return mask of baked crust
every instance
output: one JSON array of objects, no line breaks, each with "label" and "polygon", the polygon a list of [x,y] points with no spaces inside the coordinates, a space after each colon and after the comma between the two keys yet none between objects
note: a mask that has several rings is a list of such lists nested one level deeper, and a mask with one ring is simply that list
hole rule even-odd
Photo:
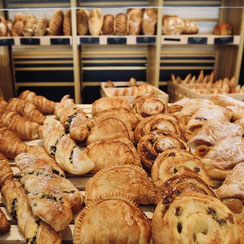
[{"label": "baked crust", "polygon": [[155,35],[157,19],[157,9],[155,8],[148,8],[144,10],[143,18],[142,23],[142,33],[145,35]]},{"label": "baked crust", "polygon": [[101,10],[102,9],[92,9],[89,14],[88,22],[89,30],[90,34],[93,35],[100,35],[101,33],[102,28],[103,24],[103,16]]},{"label": "baked crust", "polygon": [[165,35],[178,35],[182,34],[182,33],[184,29],[184,22],[180,17],[176,16],[165,15],[164,17],[163,15],[163,31]]},{"label": "baked crust", "polygon": [[4,234],[10,231],[10,227],[11,227],[3,211],[0,209],[0,235]]},{"label": "baked crust", "polygon": [[141,32],[141,27],[143,16],[143,11],[142,9],[134,8],[136,9],[131,9],[127,15],[128,19],[128,34],[131,35],[139,35]]},{"label": "baked crust", "polygon": [[127,17],[128,16],[123,13],[120,13],[116,15],[115,20],[115,35],[127,35],[128,31],[128,25],[127,21],[128,21]]},{"label": "baked crust", "polygon": [[0,187],[8,178],[13,179],[13,173],[10,167],[9,163],[7,159],[4,155],[0,153]]},{"label": "baked crust", "polygon": [[56,11],[55,9],[53,16],[50,20],[49,25],[49,35],[60,35],[62,31],[63,21],[63,11],[61,9],[57,9]]},{"label": "baked crust", "polygon": [[67,36],[68,36],[72,35],[72,31],[71,18],[71,9],[69,9],[64,13],[63,22],[63,34]]},{"label": "baked crust", "polygon": [[88,20],[89,12],[85,9],[80,9],[78,10],[77,11],[77,31],[78,35],[84,35],[88,34]]},{"label": "baked crust", "polygon": [[46,34],[48,26],[49,26],[49,20],[47,18],[43,17],[44,18],[39,18],[37,22],[36,26],[34,30],[34,35],[37,36],[44,36]]},{"label": "baked crust", "polygon": [[102,34],[105,35],[112,35],[114,32],[114,23],[115,19],[113,15],[109,14],[108,14],[104,16],[104,18],[102,30]]},{"label": "baked crust", "polygon": [[232,26],[230,24],[226,23],[218,23],[214,28],[213,34],[216,35],[231,35],[232,33]]},{"label": "baked crust", "polygon": [[146,172],[140,167],[131,164],[129,165],[114,165],[104,168],[97,173],[91,178],[89,180],[86,185],[85,198],[86,203],[97,198],[100,195],[108,193],[112,191],[122,191],[126,192],[133,197],[138,204],[146,205],[154,203],[156,194],[156,189],[150,178],[148,176]]}]

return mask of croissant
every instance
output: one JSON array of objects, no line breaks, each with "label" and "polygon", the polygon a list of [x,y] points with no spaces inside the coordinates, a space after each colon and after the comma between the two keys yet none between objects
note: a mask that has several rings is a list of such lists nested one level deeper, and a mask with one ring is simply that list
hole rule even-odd
[{"label": "croissant", "polygon": [[12,28],[11,32],[12,36],[21,36],[22,34],[23,29],[26,22],[26,18],[23,14],[19,13],[14,16],[14,22],[13,20]]},{"label": "croissant", "polygon": [[102,28],[103,24],[103,17],[102,13],[100,9],[94,9],[90,12],[89,17],[88,23],[89,25],[89,31],[91,35],[100,35],[101,33]]},{"label": "croissant", "polygon": [[0,154],[0,186],[8,179],[13,179],[13,173],[11,169],[8,161],[6,157],[1,153]]},{"label": "croissant", "polygon": [[49,118],[44,121],[44,125],[42,127],[42,132],[44,144],[44,148],[51,157],[53,157],[59,166],[66,171],[73,174],[80,175],[84,174],[88,172],[94,168],[94,163],[84,154],[83,154],[81,150],[70,137],[69,135],[64,133],[64,128],[63,131],[60,127],[60,122],[59,122],[53,118]]},{"label": "croissant", "polygon": [[88,18],[89,14],[87,10],[85,9],[81,9],[77,10],[77,31],[78,35],[86,35],[88,32]]},{"label": "croissant", "polygon": [[31,103],[25,100],[17,98],[13,98],[9,100],[8,105],[6,108],[7,110],[14,111],[21,115],[22,116],[26,119],[39,124],[42,124],[45,119],[45,116]]},{"label": "croissant", "polygon": [[44,36],[46,34],[48,26],[49,26],[49,20],[46,18],[45,17],[38,19],[38,20],[36,24],[36,26],[34,30],[34,36]]},{"label": "croissant", "polygon": [[0,235],[4,234],[8,232],[9,232],[11,226],[10,225],[5,215],[1,209],[0,210]]},{"label": "croissant", "polygon": [[33,140],[39,138],[38,130],[39,128],[39,124],[32,122],[26,120],[15,112],[7,111],[0,114],[0,123],[4,124],[7,128],[16,134],[20,139],[27,140]]},{"label": "croissant", "polygon": [[8,32],[8,28],[5,18],[2,16],[0,16],[0,36],[7,36]]},{"label": "croissant", "polygon": [[63,22],[63,34],[68,36],[72,35],[72,31],[71,18],[71,11],[70,9],[66,11],[64,15]]},{"label": "croissant", "polygon": [[115,35],[127,35],[128,30],[127,21],[127,17],[124,13],[120,13],[116,15],[115,22]]},{"label": "croissant", "polygon": [[154,35],[156,30],[157,16],[157,9],[153,8],[146,8],[143,15],[142,26],[142,33],[145,35]]},{"label": "croissant", "polygon": [[26,19],[26,21],[23,28],[22,33],[25,36],[32,36],[34,35],[34,31],[37,23],[37,20],[35,16],[28,16]]},{"label": "croissant", "polygon": [[55,11],[52,18],[51,19],[49,23],[49,35],[60,35],[62,31],[63,21],[63,11],[59,9]]},{"label": "croissant", "polygon": [[1,127],[0,125],[0,152],[4,154],[7,158],[12,159],[20,153],[25,152],[27,152],[29,148],[29,146],[22,141],[16,134],[11,131],[6,128],[8,127]]},{"label": "croissant", "polygon": [[34,104],[37,108],[38,109],[44,114],[51,114],[54,112],[55,106],[55,102],[49,100],[42,96],[37,96],[34,92],[27,90],[23,92],[19,95],[20,100],[21,99],[23,99],[29,102]]},{"label": "croissant", "polygon": [[8,104],[1,96],[0,99],[0,112],[6,111],[5,110]]},{"label": "croissant", "polygon": [[128,31],[129,35],[139,35],[141,32],[141,27],[143,16],[143,10],[141,9],[132,9],[128,14]]},{"label": "croissant", "polygon": [[113,15],[109,14],[108,14],[104,16],[104,20],[102,30],[102,34],[105,35],[112,35],[114,32],[114,23],[115,19]]}]

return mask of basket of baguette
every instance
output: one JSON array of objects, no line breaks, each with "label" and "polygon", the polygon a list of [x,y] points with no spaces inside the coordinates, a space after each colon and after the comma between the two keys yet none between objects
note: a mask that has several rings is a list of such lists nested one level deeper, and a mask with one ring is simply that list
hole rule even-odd
[{"label": "basket of baguette", "polygon": [[137,96],[150,95],[156,95],[160,97],[163,101],[168,102],[168,94],[167,94],[159,89],[145,82],[140,81],[136,81],[136,79],[135,78],[131,78],[129,82],[113,82],[109,80],[109,81],[105,82],[101,82],[101,96],[104,97],[115,96],[127,98],[125,99],[130,102]]}]

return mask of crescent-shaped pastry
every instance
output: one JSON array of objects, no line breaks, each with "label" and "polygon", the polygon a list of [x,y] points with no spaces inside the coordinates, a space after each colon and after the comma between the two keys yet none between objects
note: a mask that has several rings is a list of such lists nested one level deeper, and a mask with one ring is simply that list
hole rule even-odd
[{"label": "crescent-shaped pastry", "polygon": [[13,173],[11,169],[8,161],[6,157],[1,153],[0,154],[0,187],[9,177],[9,179],[13,179]]},{"label": "crescent-shaped pastry", "polygon": [[143,16],[143,11],[142,9],[134,8],[136,9],[131,9],[127,15],[128,19],[128,34],[131,35],[139,35],[141,32],[141,27]]},{"label": "crescent-shaped pastry", "polygon": [[164,204],[162,201],[158,204],[153,215],[152,224],[152,235],[153,243],[167,244],[172,243],[176,244],[185,243],[198,243],[221,244],[234,244],[243,243],[243,233],[233,213],[217,198],[199,193],[189,192],[190,193],[185,193],[181,196],[177,197],[173,202]]},{"label": "crescent-shaped pastry", "polygon": [[53,15],[54,16],[50,19],[49,26],[49,35],[60,35],[62,31],[63,21],[63,11],[60,9],[56,9]]},{"label": "crescent-shaped pastry", "polygon": [[132,108],[137,115],[138,113],[139,118],[147,117],[153,115],[167,112],[167,104],[161,99],[155,95],[148,95],[144,96],[139,96],[134,99],[132,104]]},{"label": "crescent-shaped pastry", "polygon": [[44,36],[46,34],[48,26],[49,26],[49,20],[47,18],[43,17],[43,18],[38,19],[36,26],[34,30],[34,36]]},{"label": "crescent-shaped pastry", "polygon": [[80,9],[78,10],[77,11],[77,31],[78,35],[86,35],[88,32],[88,20],[89,12],[85,9]]},{"label": "crescent-shaped pastry", "polygon": [[92,114],[94,118],[98,112],[99,113],[112,108],[120,108],[131,109],[131,107],[127,100],[123,98],[113,97],[104,97],[99,99],[94,102],[93,101],[92,108]]},{"label": "crescent-shaped pastry", "polygon": [[164,130],[155,130],[143,136],[140,140],[137,146],[137,150],[142,162],[146,169],[150,170],[156,159],[158,155],[169,149],[188,149],[187,144],[176,135],[172,133],[163,131]]},{"label": "crescent-shaped pastry", "polygon": [[68,36],[72,35],[72,31],[71,16],[71,9],[69,9],[64,13],[63,24],[63,34],[67,36]]},{"label": "crescent-shaped pastry", "polygon": [[180,138],[184,139],[184,135],[183,131],[179,125],[179,122],[177,118],[171,114],[160,114],[156,115],[153,115],[149,117],[144,118],[140,121],[135,130],[135,141],[138,143],[141,137],[150,132],[158,129],[174,133],[175,134],[179,135]]},{"label": "crescent-shaped pastry", "polygon": [[129,121],[133,129],[135,129],[138,123],[138,119],[132,110],[131,110],[124,108],[112,108],[107,110],[106,110],[102,112],[98,113],[97,114],[94,118],[94,123],[95,125],[98,120],[104,119],[111,116],[116,115],[116,117],[119,117],[123,119],[121,120],[125,120]]},{"label": "crescent-shaped pastry", "polygon": [[129,139],[125,138],[118,138],[116,139],[110,139],[99,141],[94,142],[87,146],[83,152],[86,156],[88,158],[93,162],[95,166],[92,170],[92,172],[97,172],[102,169],[109,166],[114,165],[119,165],[132,164],[141,167],[140,157],[139,156],[134,145],[133,144]]},{"label": "crescent-shaped pastry", "polygon": [[113,15],[109,14],[108,14],[104,16],[104,20],[102,30],[102,34],[105,35],[112,35],[114,32],[114,23],[115,19]]},{"label": "crescent-shaped pastry", "polygon": [[11,98],[8,103],[8,106],[5,108],[8,110],[16,112],[22,116],[26,119],[39,124],[42,124],[45,119],[45,116],[31,103],[25,100],[17,98]]},{"label": "crescent-shaped pastry", "polygon": [[105,118],[101,118],[101,119],[96,121],[96,122],[92,128],[86,142],[88,146],[89,145],[93,142],[98,141],[105,139],[106,139],[126,138],[134,142],[134,134],[132,130],[132,127],[129,120],[126,119],[128,118],[118,116],[116,115],[112,115],[110,116]]},{"label": "crescent-shaped pastry", "polygon": [[8,28],[7,23],[4,17],[2,16],[0,16],[0,36],[2,37],[3,36],[7,36],[8,30]]},{"label": "crescent-shaped pastry", "polygon": [[143,18],[142,23],[142,33],[145,35],[155,35],[156,28],[157,18],[158,13],[156,8],[148,8],[144,10]]},{"label": "crescent-shaped pastry", "polygon": [[209,185],[211,184],[210,180],[204,165],[199,159],[189,152],[185,150],[181,149],[169,149],[160,154],[156,159],[153,164],[151,171],[151,176],[153,181],[157,185],[163,184],[160,182],[165,182],[165,181],[179,173],[182,168],[187,168],[196,173],[197,176],[203,180]]},{"label": "crescent-shaped pastry", "polygon": [[120,13],[116,15],[115,20],[115,35],[127,35],[128,30],[127,15],[123,13]]},{"label": "crescent-shaped pastry", "polygon": [[190,170],[187,168],[183,167],[179,175],[176,175],[170,178],[157,188],[157,198],[156,202],[160,202],[161,201],[161,199],[164,204],[171,203],[176,197],[181,195],[186,192],[196,192],[207,195],[211,196],[216,197],[215,193],[213,191],[210,187],[205,181],[198,177],[198,176],[195,172]]},{"label": "crescent-shaped pastry", "polygon": [[92,9],[90,12],[88,21],[89,27],[89,31],[91,35],[100,35],[101,33],[102,28],[103,24],[103,16],[101,10],[102,9]]},{"label": "crescent-shaped pastry", "polygon": [[34,104],[37,108],[38,109],[44,114],[53,114],[55,107],[55,102],[49,100],[43,96],[38,96],[33,92],[28,90],[24,90],[19,96],[19,98],[23,99],[29,102]]},{"label": "crescent-shaped pastry", "polygon": [[140,167],[134,165],[128,164],[130,165],[113,165],[108,167],[101,170],[97,173],[91,178],[89,180],[86,185],[85,198],[86,203],[99,197],[100,195],[108,193],[112,191],[123,191],[127,193],[133,197],[138,204],[143,205],[153,204],[155,200],[156,193],[156,189],[150,178],[148,176],[146,172]]},{"label": "crescent-shaped pastry", "polygon": [[96,244],[101,243],[112,243],[116,244],[125,243],[138,243],[145,244],[150,243],[151,237],[151,224],[149,220],[137,206],[133,198],[126,194],[121,192],[111,192],[111,193],[100,197],[84,208],[77,217],[75,221],[74,238],[74,244],[88,244],[92,243]]}]

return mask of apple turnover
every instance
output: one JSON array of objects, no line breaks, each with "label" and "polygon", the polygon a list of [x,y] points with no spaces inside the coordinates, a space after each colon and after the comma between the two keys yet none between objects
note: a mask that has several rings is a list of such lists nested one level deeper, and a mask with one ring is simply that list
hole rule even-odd
[{"label": "apple turnover", "polygon": [[187,144],[175,134],[161,130],[155,130],[143,136],[140,140],[137,146],[137,150],[142,162],[146,169],[150,170],[156,159],[158,155],[162,153],[166,150],[169,149],[188,149]]},{"label": "apple turnover", "polygon": [[86,206],[80,213],[75,220],[74,239],[74,244],[107,243],[113,243],[117,244],[122,243],[138,243],[145,244],[150,243],[151,237],[151,223],[149,220],[137,206],[133,198],[126,194],[121,192],[112,192],[109,194],[101,196]]},{"label": "apple turnover", "polygon": [[144,10],[143,18],[142,23],[142,33],[145,35],[155,35],[156,30],[157,16],[158,15],[157,10],[156,8],[148,8]]},{"label": "apple turnover", "polygon": [[88,32],[88,22],[89,12],[85,9],[80,9],[78,10],[77,11],[77,31],[78,35],[86,35]]},{"label": "apple turnover", "polygon": [[113,97],[104,97],[95,101],[92,105],[92,115],[95,116],[99,113],[112,108],[120,108],[131,109],[131,107],[127,100],[123,98]]},{"label": "apple turnover", "polygon": [[152,235],[153,243],[167,244],[172,243],[176,244],[185,243],[200,243],[223,244],[234,244],[243,243],[243,234],[240,226],[239,226],[235,217],[227,207],[217,198],[199,193],[193,192],[189,192],[177,197],[171,204],[167,203],[159,202],[153,215],[152,224]]},{"label": "apple turnover", "polygon": [[196,173],[198,177],[205,181],[209,186],[211,184],[210,179],[206,171],[204,164],[195,156],[189,152],[185,150],[181,149],[168,149],[170,150],[166,150],[157,157],[152,166],[151,172],[151,176],[153,181],[156,185],[160,185],[161,184],[170,178],[181,172],[179,171],[183,168],[187,168]]},{"label": "apple turnover", "polygon": [[94,36],[102,34],[101,33],[101,32],[103,24],[103,16],[101,10],[102,9],[92,9],[89,14],[88,22],[89,30],[90,34]]},{"label": "apple turnover", "polygon": [[105,194],[114,191],[123,191],[127,193],[133,197],[138,204],[143,205],[153,204],[155,200],[156,190],[154,185],[151,180],[148,176],[146,172],[140,167],[134,165],[128,164],[130,165],[113,165],[105,168],[101,170],[97,173],[91,178],[89,180],[86,185],[85,198],[86,203],[99,197],[99,195]]}]

